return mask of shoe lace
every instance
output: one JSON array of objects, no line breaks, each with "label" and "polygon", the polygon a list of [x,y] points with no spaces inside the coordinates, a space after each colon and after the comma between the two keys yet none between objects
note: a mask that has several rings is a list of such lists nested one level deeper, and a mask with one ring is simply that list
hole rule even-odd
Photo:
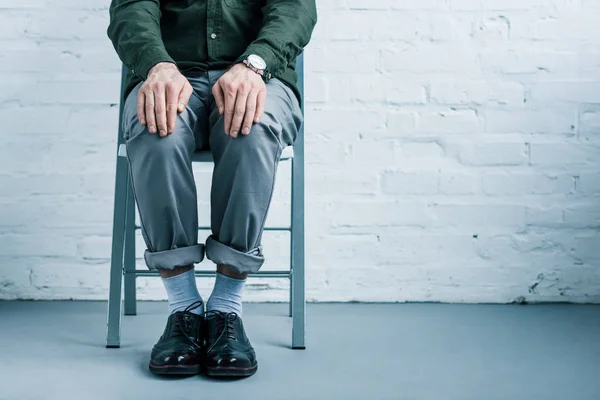
[{"label": "shoe lace", "polygon": [[173,328],[175,332],[181,336],[185,337],[192,345],[198,348],[202,348],[197,342],[191,338],[196,335],[191,335],[191,323],[193,315],[191,311],[200,307],[203,305],[203,301],[199,300],[191,304],[182,312],[176,314],[176,323]]},{"label": "shoe lace", "polygon": [[218,342],[223,338],[229,339],[238,341],[235,335],[235,329],[234,322],[238,317],[236,313],[230,312],[224,315],[224,313],[217,311],[209,311],[205,313],[205,317],[216,317],[216,325],[217,331],[221,331],[218,337],[214,342],[215,345]]}]

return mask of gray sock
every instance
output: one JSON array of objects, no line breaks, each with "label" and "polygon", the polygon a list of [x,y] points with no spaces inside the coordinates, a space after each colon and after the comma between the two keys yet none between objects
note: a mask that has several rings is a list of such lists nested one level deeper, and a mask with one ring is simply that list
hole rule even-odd
[{"label": "gray sock", "polygon": [[[192,269],[181,274],[167,278],[161,278],[166,289],[169,302],[169,309],[171,314],[179,311],[183,311],[194,302],[203,301],[197,289],[194,270]],[[190,311],[195,314],[201,314],[204,307],[198,307]]]},{"label": "gray sock", "polygon": [[209,311],[234,312],[241,317],[242,315],[242,293],[246,280],[232,278],[220,273],[217,273],[215,285],[207,304],[207,310]]}]

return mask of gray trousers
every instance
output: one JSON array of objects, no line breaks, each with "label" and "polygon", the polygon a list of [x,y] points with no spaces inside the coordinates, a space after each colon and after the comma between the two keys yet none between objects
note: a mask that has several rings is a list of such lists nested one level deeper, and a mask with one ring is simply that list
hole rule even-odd
[{"label": "gray trousers", "polygon": [[[293,143],[302,122],[302,115],[297,99],[289,88],[275,78],[267,84],[267,97],[264,114],[260,122],[253,125],[249,135],[233,138],[224,134],[224,119],[219,114],[211,92],[212,87],[224,71],[209,71],[187,76],[194,90],[186,110],[178,114],[175,132],[163,138],[156,134],[150,134],[146,127],[140,124],[137,117],[137,96],[141,83],[127,97],[123,113],[123,127],[135,197],[139,211],[143,235],[147,248],[144,257],[149,269],[169,269],[201,262],[205,255],[213,262],[230,266],[240,272],[257,272],[264,263],[261,238],[273,190],[277,167],[282,150]],[[191,158],[196,150],[210,150],[214,158],[214,168],[211,191],[211,234],[205,244],[198,243],[197,193],[193,174]]]}]

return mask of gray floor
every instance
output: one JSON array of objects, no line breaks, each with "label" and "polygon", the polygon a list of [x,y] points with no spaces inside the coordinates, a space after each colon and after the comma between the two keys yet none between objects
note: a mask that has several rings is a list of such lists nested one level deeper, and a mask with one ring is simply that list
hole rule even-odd
[{"label": "gray floor", "polygon": [[148,352],[164,326],[166,304],[162,303],[139,303],[139,316],[123,318],[122,349],[104,348],[106,304],[98,302],[0,302],[0,400],[30,399],[141,400],[211,399],[276,400],[299,399],[324,400],[481,399],[600,399],[600,306],[547,305],[525,306],[416,304],[385,305],[339,304],[309,305],[308,350],[289,350],[291,322],[285,315],[286,305],[248,304],[244,310],[247,329],[259,356],[259,370],[255,376],[242,381],[217,381],[198,376],[187,378],[156,378],[147,371]]}]

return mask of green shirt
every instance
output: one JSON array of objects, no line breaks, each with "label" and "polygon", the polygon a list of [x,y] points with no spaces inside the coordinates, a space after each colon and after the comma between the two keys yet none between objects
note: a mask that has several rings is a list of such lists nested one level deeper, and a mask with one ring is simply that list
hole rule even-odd
[{"label": "green shirt", "polygon": [[113,0],[110,6],[110,20],[108,34],[120,58],[129,71],[126,78],[125,93],[129,93],[137,83],[146,78],[149,70],[159,62],[174,62],[182,72],[224,69],[254,53],[264,59],[271,74],[292,88],[300,99],[295,70],[295,60],[309,41],[317,19],[316,0]]}]

